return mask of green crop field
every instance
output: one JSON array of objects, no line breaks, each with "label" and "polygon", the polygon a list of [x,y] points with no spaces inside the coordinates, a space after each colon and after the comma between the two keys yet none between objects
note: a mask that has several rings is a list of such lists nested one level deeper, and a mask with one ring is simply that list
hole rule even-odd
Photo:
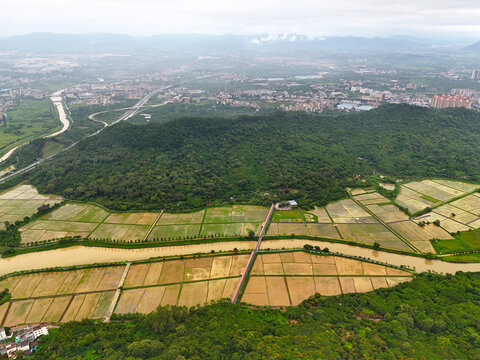
[{"label": "green crop field", "polygon": [[57,115],[49,99],[43,100],[27,100],[21,101],[17,107],[7,112],[7,126],[0,126],[0,154],[4,152],[10,147],[21,140],[30,140],[53,131],[55,129],[61,125],[57,119]]},{"label": "green crop field", "polygon": [[480,250],[480,229],[475,229],[477,230],[472,230],[461,232],[455,235],[454,239],[448,240],[444,240],[432,241],[432,244],[435,249],[437,253],[445,254],[466,251],[476,250]]},{"label": "green crop field", "polygon": [[273,215],[272,221],[275,222],[303,222],[303,220],[299,209],[294,209],[290,210],[276,210]]}]

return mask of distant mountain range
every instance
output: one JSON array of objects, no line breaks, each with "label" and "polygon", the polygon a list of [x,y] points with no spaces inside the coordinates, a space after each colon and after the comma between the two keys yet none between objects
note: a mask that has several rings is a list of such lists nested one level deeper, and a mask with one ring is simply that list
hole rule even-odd
[{"label": "distant mountain range", "polygon": [[466,50],[474,51],[479,52],[480,52],[480,41],[477,42],[467,47],[466,46]]},{"label": "distant mountain range", "polygon": [[202,51],[275,51],[279,52],[288,51],[374,51],[378,52],[405,51],[434,48],[434,42],[405,36],[367,38],[350,36],[340,37],[311,38],[305,35],[291,34],[278,35],[266,34],[241,36],[237,35],[209,35],[187,34],[183,35],[173,34],[156,35],[145,37],[136,37],[127,35],[98,33],[82,34],[33,33],[33,34],[13,36],[0,38],[0,49],[21,51],[66,53],[77,52],[83,53],[96,52],[177,51],[183,52]]}]

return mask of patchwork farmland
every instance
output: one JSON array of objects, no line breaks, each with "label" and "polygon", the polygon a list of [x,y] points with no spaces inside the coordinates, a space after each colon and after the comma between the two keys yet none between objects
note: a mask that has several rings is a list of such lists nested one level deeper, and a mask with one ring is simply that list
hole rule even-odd
[{"label": "patchwork farmland", "polygon": [[52,212],[20,228],[23,243],[32,243],[46,241],[66,237],[79,236],[83,238],[100,239],[106,239],[125,242],[144,241],[162,241],[217,237],[229,237],[248,236],[250,231],[257,235],[260,230],[260,226],[268,212],[268,208],[250,205],[239,205],[211,208],[192,213],[174,214],[163,212],[144,212],[112,213],[96,205],[80,203],[68,203]]},{"label": "patchwork farmland", "polygon": [[111,266],[68,271],[46,272],[27,275],[8,277],[0,282],[0,290],[9,289],[12,300],[0,306],[0,326],[13,326],[25,323],[37,323],[41,322],[56,323],[87,318],[100,319],[106,316],[124,271],[124,266]]},{"label": "patchwork farmland", "polygon": [[284,252],[258,255],[253,266],[250,278],[240,301],[259,306],[286,306],[297,305],[307,298],[317,293],[326,296],[339,295],[343,293],[365,292],[380,288],[393,286],[412,279],[412,274],[404,271],[384,266],[336,256],[313,255],[308,253],[299,251],[300,252]]},{"label": "patchwork farmland", "polygon": [[50,195],[40,195],[34,187],[30,185],[19,185],[0,194],[0,230],[4,228],[6,221],[13,223],[17,221],[22,220],[26,217],[37,213],[37,208],[48,203],[51,206],[64,200],[62,197]]},{"label": "patchwork farmland", "polygon": [[[121,295],[115,306],[115,313],[122,314],[135,312],[144,313],[152,312],[160,305],[192,306],[205,304],[213,300],[232,297],[239,282],[242,269],[246,266],[250,254],[232,254],[166,260],[132,264],[128,269],[124,266],[97,267],[75,270],[45,272],[8,277],[0,281],[0,291],[9,288],[11,295],[11,300],[0,306],[0,326],[13,326],[26,323],[59,323],[87,318],[102,319],[108,316],[117,289],[121,289]],[[388,287],[412,279],[413,274],[397,269],[341,257],[322,255],[311,255],[302,251],[276,253],[263,253],[257,256],[250,278],[246,286],[242,301],[261,306],[287,306],[297,304],[318,292],[326,297],[343,293],[371,291],[381,287]],[[122,284],[124,271],[126,275]]]},{"label": "patchwork farmland", "polygon": [[[480,228],[480,194],[473,192],[480,186],[447,180],[425,180],[402,184],[400,192],[394,203],[372,189],[349,189],[350,198],[306,211],[299,208],[283,211],[275,210],[265,236],[309,236],[335,240],[342,240],[370,245],[378,243],[382,248],[426,253],[435,252],[431,240],[453,240],[451,233]],[[160,211],[140,212],[113,212],[93,204],[70,202],[53,211],[19,228],[23,245],[42,244],[66,237],[76,237],[126,243],[147,242],[178,241],[200,239],[257,236],[268,211],[266,207],[250,205],[237,205],[208,208],[194,212],[177,214]],[[40,195],[30,185],[21,185],[2,194],[0,200],[0,211],[4,212],[3,218],[8,219],[14,215],[18,217],[33,213],[35,208],[32,202],[53,203],[63,200]],[[432,212],[410,219],[396,204],[409,208],[411,212],[431,206]],[[436,220],[440,221],[440,227],[432,224]]]},{"label": "patchwork farmland", "polygon": [[124,284],[122,294],[116,308],[115,313],[121,314],[133,312],[147,313],[153,311],[160,305],[177,305],[192,306],[223,298],[231,298],[239,282],[242,269],[246,266],[249,254],[214,256],[156,262],[132,265]]},{"label": "patchwork farmland", "polygon": [[395,201],[398,204],[408,209],[409,212],[413,214],[428,207],[434,207],[458,197],[464,196],[478,189],[480,186],[478,185],[471,184],[447,180],[425,180],[418,182],[413,182],[402,184],[400,192]]}]

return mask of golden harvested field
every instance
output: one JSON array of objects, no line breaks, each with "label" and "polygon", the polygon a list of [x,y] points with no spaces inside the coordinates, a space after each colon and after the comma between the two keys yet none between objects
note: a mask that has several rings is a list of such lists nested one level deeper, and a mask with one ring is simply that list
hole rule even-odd
[{"label": "golden harvested field", "polygon": [[16,287],[13,289],[9,289],[12,295],[12,299],[18,299],[27,298],[31,296],[41,281],[45,274],[39,273],[41,274],[35,274],[22,276]]},{"label": "golden harvested field", "polygon": [[136,312],[145,313],[149,313],[155,310],[160,305],[175,305],[194,306],[198,304],[202,305],[213,300],[218,300],[222,298],[231,298],[238,284],[239,278],[222,279],[179,284],[175,285],[149,287],[145,288],[129,289],[123,291],[114,313],[122,314]]},{"label": "golden harvested field", "polygon": [[78,321],[88,318],[92,318],[98,302],[100,298],[101,294],[102,293],[94,293],[92,294],[87,294],[84,299],[82,305],[76,315],[75,320]]},{"label": "golden harvested field", "polygon": [[406,221],[409,219],[407,215],[396,207],[395,205],[387,205],[381,206],[375,205],[371,205],[367,207],[371,211],[379,218],[386,223],[396,222],[401,221]]},{"label": "golden harvested field", "polygon": [[0,326],[1,326],[6,313],[10,304],[11,303],[7,302],[1,305],[0,306]]},{"label": "golden harvested field", "polygon": [[161,300],[160,305],[164,306],[167,305],[172,305],[177,303],[178,302],[178,298],[181,287],[181,285],[173,285],[171,286],[166,286],[164,294]]},{"label": "golden harvested field", "polygon": [[129,288],[164,284],[179,283],[187,281],[194,281],[239,276],[242,268],[246,266],[248,255],[227,255],[221,256],[202,257],[182,260],[169,260],[161,262],[154,262],[142,264],[135,264],[131,266],[124,283],[124,288]]},{"label": "golden harvested field", "polygon": [[137,312],[147,314],[156,310],[157,307],[159,306],[166,289],[165,285],[160,287],[153,287],[145,288],[141,298],[136,307],[134,311]]},{"label": "golden harvested field", "polygon": [[198,304],[202,305],[206,302],[208,289],[208,282],[197,282],[195,283],[191,283],[183,284],[182,287],[178,302],[178,305],[190,307]]},{"label": "golden harvested field", "polygon": [[265,279],[269,301],[269,306],[282,306],[285,304],[290,304],[289,296],[284,277],[266,277]]},{"label": "golden harvested field", "polygon": [[377,288],[392,286],[386,279],[393,277],[400,278],[399,282],[412,279],[411,274],[401,270],[367,262],[335,256],[312,255],[305,252],[284,252],[280,253],[258,254],[241,301],[256,305],[267,306],[285,306],[296,305],[317,292],[325,296],[330,296],[353,292],[367,292]]},{"label": "golden harvested field", "polygon": [[49,272],[9,277],[0,282],[0,291],[6,288],[9,289],[13,299],[33,298],[95,291],[112,290],[117,288],[124,270],[124,266],[110,266],[112,267],[93,268],[78,270],[67,271]]},{"label": "golden harvested field", "polygon": [[65,310],[70,301],[71,297],[69,296],[63,296],[59,297],[55,297],[53,301],[48,309],[45,314],[42,320],[43,321],[47,323],[55,323],[59,321]]},{"label": "golden harvested field", "polygon": [[339,278],[337,277],[315,277],[314,280],[315,282],[316,292],[324,296],[332,296],[339,295],[342,293],[342,289],[340,286]]},{"label": "golden harvested field", "polygon": [[98,319],[106,316],[114,296],[114,291],[109,292],[95,293],[72,296],[64,296],[48,297],[36,299],[30,299],[14,301],[9,302],[0,307],[0,326],[2,326],[2,321],[5,316],[5,312],[10,303],[10,310],[4,320],[3,326],[13,326],[20,325],[25,323],[32,324],[43,322],[50,323],[65,322],[75,320],[81,320],[85,318],[93,318]]},{"label": "golden harvested field", "polygon": [[149,269],[150,265],[150,264],[146,263],[148,264],[144,264],[132,265],[130,268],[126,278],[123,286],[126,288],[140,286],[144,284],[144,281]]},{"label": "golden harvested field", "polygon": [[159,284],[177,283],[182,282],[184,278],[185,262],[184,260],[176,260],[172,261],[168,261],[164,263],[163,267],[162,272],[159,279]]},{"label": "golden harvested field", "polygon": [[44,299],[39,299],[35,300],[28,314],[25,322],[28,323],[40,323],[42,320],[45,314],[53,301],[53,298],[42,298]]},{"label": "golden harvested field", "polygon": [[9,311],[5,320],[3,326],[7,326],[9,327],[25,323],[27,316],[33,306],[34,300],[22,300],[13,302],[12,301]]},{"label": "golden harvested field", "polygon": [[115,313],[122,314],[135,312],[135,310],[143,295],[145,291],[145,288],[141,288],[137,289],[134,289],[122,291],[121,295],[115,310]]},{"label": "golden harvested field", "polygon": [[286,280],[290,295],[291,299],[291,305],[298,305],[307,298],[313,296],[317,291],[315,282],[315,278],[311,277],[287,277]]},{"label": "golden harvested field", "polygon": [[177,214],[168,213],[164,212],[157,223],[163,225],[190,224],[201,224],[204,216],[204,210],[199,211],[191,213]]},{"label": "golden harvested field", "polygon": [[98,319],[106,317],[108,315],[108,311],[113,300],[115,294],[114,290],[110,292],[104,292],[100,294],[100,298],[99,298],[95,309],[91,317],[94,319]]},{"label": "golden harvested field", "polygon": [[333,224],[320,224],[308,223],[307,226],[308,232],[309,230],[309,235],[314,236],[328,238],[340,239],[340,236],[336,228]]},{"label": "golden harvested field", "polygon": [[96,289],[100,282],[102,278],[106,268],[90,268],[84,270],[84,274],[82,278],[76,287],[75,292],[87,292]]},{"label": "golden harvested field", "polygon": [[86,295],[78,295],[73,297],[73,299],[65,312],[63,317],[61,318],[61,322],[63,322],[74,321],[85,299]]}]

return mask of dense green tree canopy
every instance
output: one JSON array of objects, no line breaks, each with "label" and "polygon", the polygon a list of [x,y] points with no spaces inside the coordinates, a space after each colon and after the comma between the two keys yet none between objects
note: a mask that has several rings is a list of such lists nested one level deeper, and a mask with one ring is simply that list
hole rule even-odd
[{"label": "dense green tree canopy", "polygon": [[29,178],[43,192],[60,194],[69,198],[97,201],[109,207],[119,209],[146,208],[182,209],[200,207],[209,203],[235,201],[268,203],[273,199],[295,198],[302,205],[324,204],[345,195],[345,186],[359,184],[358,178],[367,177],[376,172],[401,177],[446,177],[478,181],[480,177],[480,165],[478,155],[480,148],[480,113],[463,109],[436,110],[405,105],[388,105],[368,112],[330,115],[311,115],[303,113],[277,113],[255,116],[242,116],[234,119],[184,118],[161,124],[134,125],[122,123],[86,140],[52,160],[42,164]]}]

